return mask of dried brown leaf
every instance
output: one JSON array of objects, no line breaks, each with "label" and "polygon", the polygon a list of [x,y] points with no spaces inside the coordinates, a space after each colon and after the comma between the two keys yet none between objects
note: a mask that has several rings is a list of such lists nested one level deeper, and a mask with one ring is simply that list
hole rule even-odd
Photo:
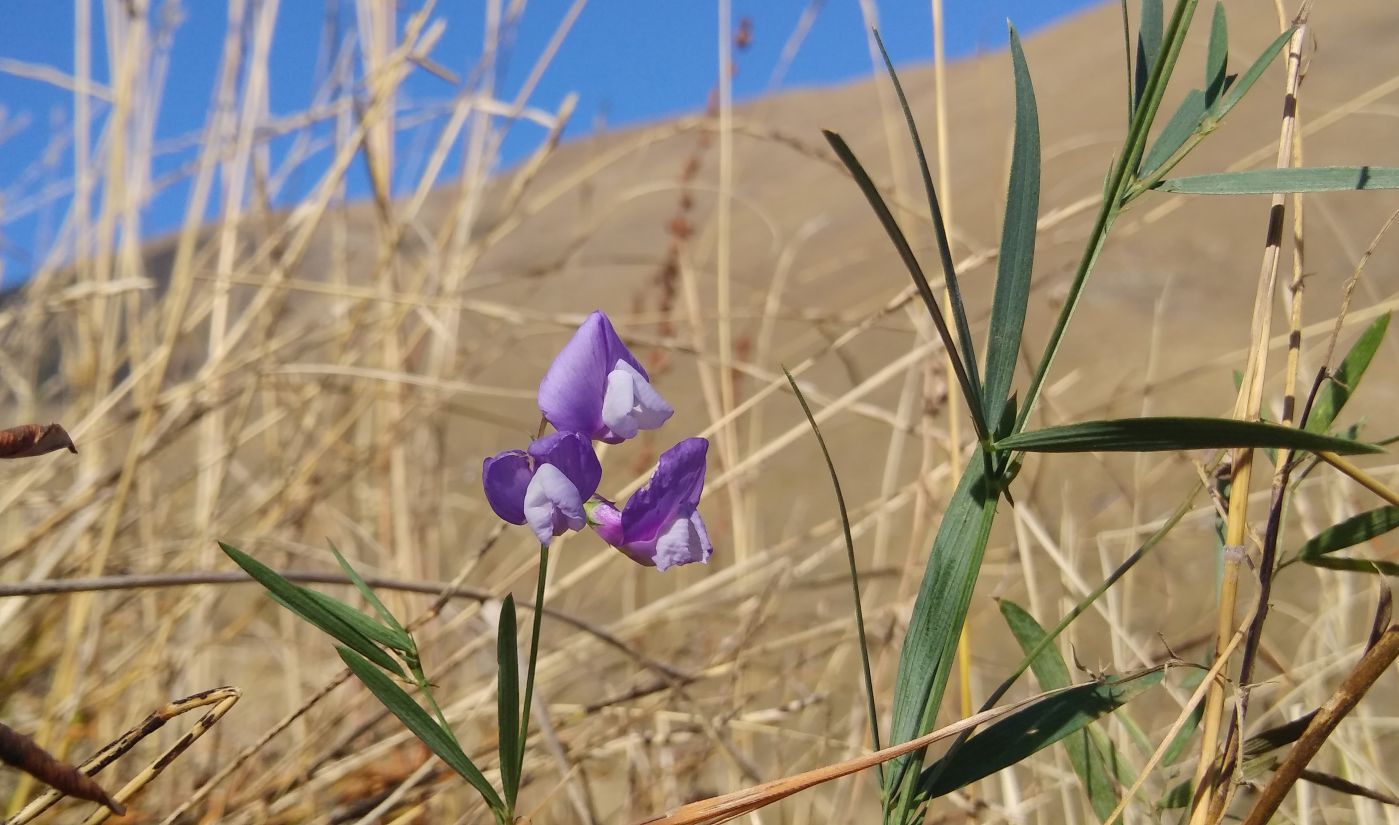
[{"label": "dried brown leaf", "polygon": [[0,723],[0,761],[25,772],[57,790],[70,796],[104,805],[118,815],[125,814],[125,808],[111,797],[106,792],[95,780],[76,768],[56,758],[44,750],[31,738]]},{"label": "dried brown leaf", "polygon": [[0,430],[0,459],[11,459],[37,456],[62,449],[77,453],[74,443],[62,426],[56,423],[46,425],[28,424]]}]

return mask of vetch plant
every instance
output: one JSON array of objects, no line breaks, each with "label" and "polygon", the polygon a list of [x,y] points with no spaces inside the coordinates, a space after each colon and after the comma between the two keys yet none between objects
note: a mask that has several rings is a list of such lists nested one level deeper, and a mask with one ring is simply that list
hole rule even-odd
[{"label": "vetch plant", "polygon": [[[354,675],[428,748],[477,790],[498,824],[514,822],[528,733],[550,546],[554,537],[592,525],[600,537],[635,562],[663,571],[678,565],[707,561],[714,550],[698,508],[706,471],[707,439],[689,437],[662,453],[654,476],[621,507],[596,494],[603,475],[592,441],[616,444],[664,424],[675,412],[650,383],[648,373],[621,340],[605,313],[592,312],[549,367],[539,387],[538,408],[557,431],[541,435],[524,449],[509,449],[483,460],[482,487],[489,506],[506,523],[528,526],[540,543],[530,651],[520,688],[514,596],[502,599],[497,636],[498,691],[499,791],[466,753],[436,701],[412,634],[393,616],[334,546],[330,548],[347,576],[378,615],[376,619],[326,595],[301,587],[232,546],[220,544],[226,554],[267,589],[274,599],[335,639],[339,654]],[[406,681],[419,692],[426,709],[398,683]]]},{"label": "vetch plant", "polygon": [[[1135,63],[1128,84],[1128,125],[1124,141],[1108,172],[1098,213],[1057,321],[1022,393],[1013,388],[1030,292],[1039,205],[1041,140],[1034,91],[1018,35],[1009,32],[1015,95],[1013,145],[1000,252],[984,360],[979,361],[931,174],[904,92],[886,54],[890,78],[904,113],[926,191],[935,241],[950,299],[951,325],[945,317],[911,245],[878,188],[841,135],[827,131],[825,137],[869,203],[915,283],[944,346],[977,436],[977,456],[968,464],[943,514],[902,646],[889,729],[892,746],[917,740],[933,728],[954,662],[955,652],[1001,498],[1012,504],[1010,489],[1024,453],[1236,449],[1240,456],[1257,447],[1310,452],[1360,481],[1362,474],[1338,456],[1381,451],[1379,446],[1329,434],[1328,427],[1283,426],[1251,418],[1144,418],[1083,422],[1032,430],[1030,425],[1047,376],[1109,232],[1120,213],[1149,191],[1202,194],[1283,193],[1399,187],[1399,170],[1367,166],[1234,172],[1173,179],[1165,177],[1229,113],[1298,32],[1296,26],[1282,33],[1242,75],[1228,75],[1228,41],[1223,6],[1215,7],[1205,68],[1205,88],[1188,94],[1173,118],[1149,140],[1198,0],[1178,0],[1168,18],[1160,0],[1142,0]],[[882,773],[884,822],[905,825],[921,821],[931,800],[959,787],[971,774],[966,763],[977,762],[976,775],[994,773],[1058,739],[1042,735],[1033,749],[990,748],[990,730],[959,739],[937,763],[926,764],[922,749],[901,753]],[[1044,688],[1065,682],[1048,646],[1100,594],[1098,590],[1048,633],[1017,613],[1026,660],[986,701],[993,707],[1027,668],[1035,667]],[[1128,803],[1103,776],[1103,764],[1084,758],[1073,761],[1098,813],[1107,816]],[[1068,717],[1043,716],[1032,724],[1042,731],[1075,732],[1117,705],[1077,706]],[[1109,586],[1160,539],[1154,535],[1103,587]],[[1345,534],[1370,535],[1389,520],[1377,516]],[[1210,779],[1198,790],[1208,803],[1214,792]],[[1304,560],[1319,561],[1325,550],[1314,548]],[[1216,758],[1207,738],[1206,760]],[[1233,610],[1221,598],[1221,614]],[[1134,777],[1116,776],[1127,785]]]}]

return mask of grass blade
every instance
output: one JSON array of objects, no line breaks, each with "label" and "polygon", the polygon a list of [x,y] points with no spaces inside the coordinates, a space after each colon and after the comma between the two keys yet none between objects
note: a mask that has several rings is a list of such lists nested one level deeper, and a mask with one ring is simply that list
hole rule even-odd
[{"label": "grass blade", "polygon": [[[400,676],[404,675],[400,665],[365,634],[363,623],[352,620],[344,613],[327,607],[326,600],[334,601],[292,583],[270,568],[230,545],[220,542],[221,549],[251,577],[264,587],[277,602],[369,661]],[[351,608],[341,605],[348,611],[366,622],[371,621]]]},{"label": "grass blade", "polygon": [[968,739],[951,765],[933,764],[926,772],[936,780],[920,784],[919,790],[930,799],[945,795],[1014,764],[1082,729],[1095,720],[1115,711],[1164,679],[1164,670],[1157,668],[1140,673],[1077,686],[1052,695],[999,721]]},{"label": "grass blade", "polygon": [[1015,125],[1011,168],[987,347],[984,407],[988,426],[999,435],[1006,434],[1000,428],[1016,365],[1028,302],[1036,241],[1036,224],[1040,192],[1040,142],[1037,110],[1032,82],[1018,35],[1011,26],[1010,44],[1015,86]]},{"label": "grass blade", "polygon": [[[1100,819],[1106,819],[1118,804],[1118,791],[1114,778],[1121,770],[1124,763],[1106,737],[1090,738],[1095,729],[1086,724],[1083,730],[1067,735],[1063,741],[1070,763],[1080,781],[1094,811]],[[1000,610],[1022,651],[1028,656],[1039,647],[1040,651],[1031,661],[1031,667],[1042,690],[1049,691],[1070,687],[1072,683],[1068,667],[1062,656],[1052,645],[1039,646],[1046,635],[1043,629],[1027,611],[1011,601],[1001,601]]]},{"label": "grass blade", "polygon": [[965,366],[965,358],[960,354],[933,292],[905,236],[872,180],[842,137],[834,132],[823,130],[826,139],[850,173],[873,209],[913,279],[947,351],[962,392],[969,406],[974,426],[981,441],[989,441],[989,430],[981,403],[979,388],[972,384]]},{"label": "grass blade", "polygon": [[1217,2],[1214,11],[1206,59],[1204,83],[1204,103],[1207,108],[1213,105],[1227,87],[1228,35],[1226,15],[1223,2]]},{"label": "grass blade", "polygon": [[[859,578],[852,533],[847,508],[837,472],[823,436],[808,403],[792,375],[784,366],[783,371],[804,413],[821,449],[835,493],[846,546],[852,589],[857,631],[868,707],[867,712],[870,723],[872,750],[880,750],[879,720],[875,697],[862,604]],[[877,769],[883,782],[883,765]]]},{"label": "grass blade", "polygon": [[1399,188],[1399,167],[1351,166],[1345,167],[1278,168],[1207,174],[1162,180],[1155,188],[1160,191],[1184,194],[1219,195],[1294,193],[1383,190]]},{"label": "grass blade", "polygon": [[[928,730],[942,698],[953,664],[954,655],[989,536],[999,497],[985,477],[985,461],[971,460],[947,506],[930,554],[902,647],[895,687],[890,737],[893,744],[908,741]],[[917,773],[909,771],[922,765],[921,751],[898,759],[886,776],[886,812],[900,806],[902,822],[914,803],[915,787],[907,787],[909,779],[916,783]]]},{"label": "grass blade", "polygon": [[1306,422],[1305,429],[1314,432],[1327,432],[1342,409],[1358,386],[1386,333],[1391,313],[1387,313],[1370,324],[1353,345],[1329,379],[1317,393]]},{"label": "grass blade", "polygon": [[513,595],[507,595],[501,605],[498,627],[497,650],[498,674],[498,729],[501,779],[508,810],[513,811],[520,780],[522,743],[520,737],[519,675],[516,610]]},{"label": "grass blade", "polygon": [[[905,119],[915,152],[926,193],[938,251],[961,349],[960,358],[968,376],[968,384],[979,389],[981,385],[977,364],[977,356],[954,262],[951,254],[950,243],[928,163],[913,116],[902,86],[877,29],[874,34]],[[958,357],[957,351],[948,350],[954,358]]]},{"label": "grass blade", "polygon": [[1177,417],[1148,417],[1084,422],[1019,433],[997,441],[995,447],[999,450],[1017,450],[1034,452],[1155,451],[1219,448],[1267,447],[1352,454],[1382,452],[1381,448],[1367,443],[1329,436],[1274,424],[1211,418]]},{"label": "grass blade", "polygon": [[504,806],[500,797],[479,769],[463,752],[453,736],[436,722],[396,683],[354,651],[340,646],[337,650],[346,665],[388,710],[437,756],[477,790],[500,822],[504,821]]}]

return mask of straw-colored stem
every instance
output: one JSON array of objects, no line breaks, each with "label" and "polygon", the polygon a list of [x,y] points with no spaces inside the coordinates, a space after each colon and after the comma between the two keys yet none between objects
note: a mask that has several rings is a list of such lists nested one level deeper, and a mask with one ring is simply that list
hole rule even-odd
[{"label": "straw-colored stem", "polygon": [[[1233,415],[1238,420],[1257,420],[1260,412],[1268,352],[1272,312],[1283,229],[1285,194],[1272,197],[1268,216],[1265,245],[1254,308],[1250,353]],[[1225,533],[1225,555],[1217,615],[1215,657],[1223,656],[1236,625],[1235,615],[1241,569],[1248,539],[1248,507],[1254,452],[1246,448],[1235,453]],[[1200,759],[1195,776],[1196,795],[1190,825],[1203,825],[1208,822],[1216,791],[1230,780],[1216,774],[1222,761],[1217,753],[1225,707],[1225,690],[1221,684],[1213,685],[1208,695],[1201,727]],[[1305,23],[1298,26],[1289,43],[1284,109],[1276,166],[1289,166],[1293,154],[1294,114],[1301,73],[1301,54],[1307,31]]]}]

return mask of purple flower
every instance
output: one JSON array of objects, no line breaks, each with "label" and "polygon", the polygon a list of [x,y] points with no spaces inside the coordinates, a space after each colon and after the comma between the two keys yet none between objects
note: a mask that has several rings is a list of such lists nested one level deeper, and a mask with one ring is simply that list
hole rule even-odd
[{"label": "purple flower", "polygon": [[485,459],[482,473],[483,485],[488,502],[499,517],[512,524],[528,524],[541,543],[548,545],[553,537],[568,531],[581,529],[586,522],[584,504],[595,492],[601,479],[601,466],[587,437],[575,432],[557,432],[543,437],[531,444],[528,451],[510,450]]},{"label": "purple flower", "polygon": [[703,438],[690,438],[678,443],[660,456],[655,474],[620,510],[611,502],[598,498],[589,503],[589,517],[600,537],[638,563],[663,571],[673,566],[697,562],[707,562],[714,550],[697,509],[704,482],[708,441]]},{"label": "purple flower", "polygon": [[546,419],[559,431],[580,433],[607,443],[618,443],[634,436],[641,430],[659,428],[675,411],[650,384],[648,374],[618,336],[606,315],[594,310],[555,359],[540,384],[537,402]]}]

